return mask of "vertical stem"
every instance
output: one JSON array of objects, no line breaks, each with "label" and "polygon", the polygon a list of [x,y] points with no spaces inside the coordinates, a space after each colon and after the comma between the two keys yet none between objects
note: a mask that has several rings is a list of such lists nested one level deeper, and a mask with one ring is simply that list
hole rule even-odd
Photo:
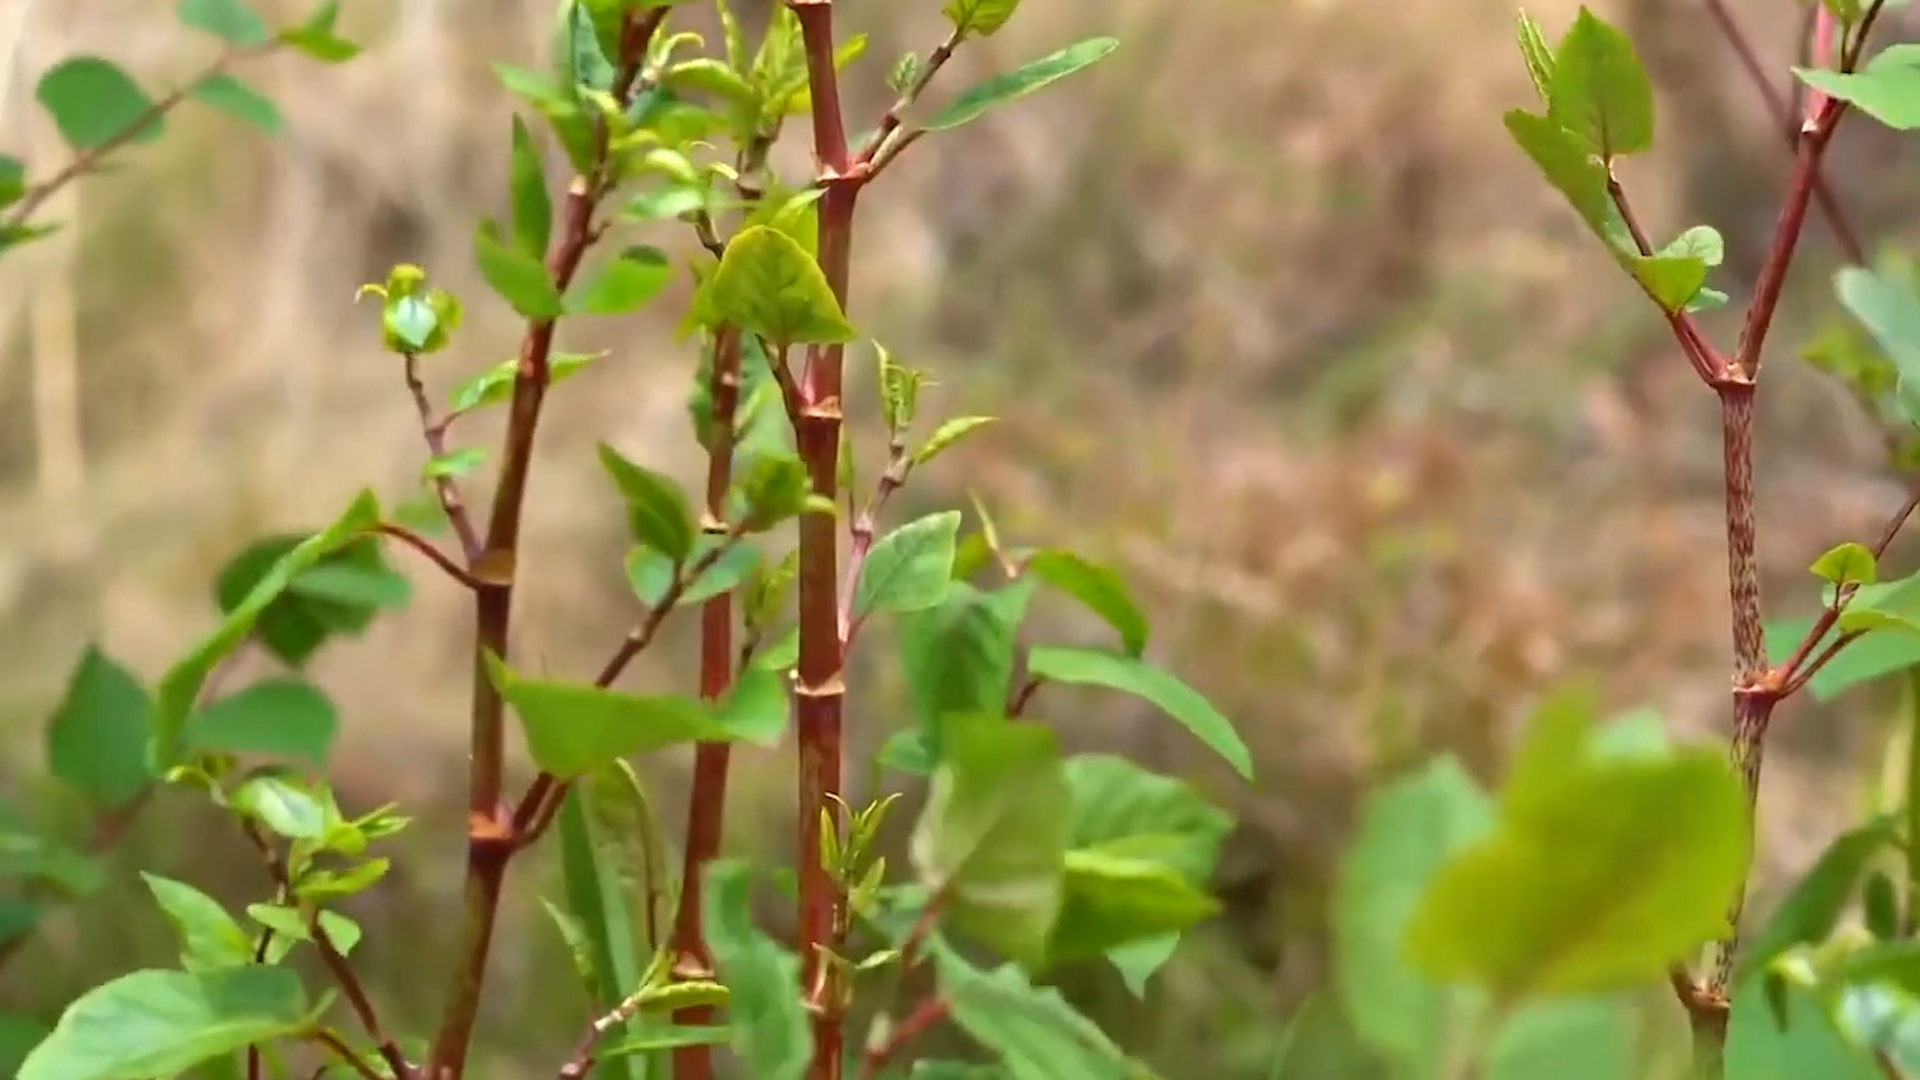
[{"label": "vertical stem", "polygon": [[[728,743],[703,743],[697,747],[690,800],[681,891],[673,929],[674,975],[681,979],[712,979],[715,964],[705,937],[702,912],[704,868],[718,856],[722,840],[730,755]],[[703,531],[715,537],[727,535],[726,504],[731,478],[735,416],[740,382],[741,333],[737,327],[722,326],[715,335],[711,380],[711,412]],[[731,593],[722,592],[704,602],[701,615],[700,695],[709,702],[717,702],[728,692],[733,674]],[[711,1047],[702,1045],[677,1048],[673,1053],[674,1080],[710,1080],[714,1076]],[[713,1008],[702,1005],[681,1010],[672,1015],[676,1025],[701,1026],[712,1023]]]},{"label": "vertical stem", "polygon": [[[821,863],[822,818],[837,827],[842,765],[843,656],[838,625],[837,517],[829,510],[810,510],[801,518],[798,593],[800,643],[796,697],[799,769],[798,828],[800,950],[803,982],[813,1017],[815,1049],[808,1080],[842,1080],[844,993],[822,950],[836,950],[842,898],[834,869]],[[860,179],[850,175],[850,159],[835,70],[832,0],[787,0],[799,23],[807,58],[815,150],[824,192],[820,205],[819,263],[842,308],[847,305],[852,226]],[[799,451],[807,465],[814,491],[829,504],[837,503],[837,462],[842,420],[842,344],[809,347],[794,420]]]},{"label": "vertical stem", "polygon": [[1902,915],[1901,934],[1911,937],[1920,923],[1920,845],[1913,840],[1920,835],[1920,780],[1920,668],[1908,669],[1903,695],[1905,751],[1905,773],[1901,791],[1908,843],[1905,852],[1907,878]]}]

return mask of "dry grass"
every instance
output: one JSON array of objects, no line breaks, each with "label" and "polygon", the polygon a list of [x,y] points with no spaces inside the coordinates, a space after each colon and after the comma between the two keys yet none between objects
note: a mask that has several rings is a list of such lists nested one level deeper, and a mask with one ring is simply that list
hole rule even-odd
[{"label": "dry grass", "polygon": [[[1366,779],[1435,744],[1492,769],[1511,721],[1542,688],[1575,672],[1598,672],[1611,702],[1661,705],[1688,731],[1721,722],[1727,649],[1712,408],[1647,318],[1504,139],[1497,116],[1527,93],[1504,6],[1454,2],[1365,8],[1306,0],[1033,3],[1008,32],[962,56],[953,85],[1091,33],[1117,32],[1127,44],[1106,69],[915,153],[864,206],[855,315],[904,357],[937,370],[943,407],[1001,413],[1007,422],[929,477],[928,500],[977,489],[1023,539],[1067,538],[1140,574],[1162,625],[1159,650],[1244,723],[1265,764],[1259,791],[1235,790],[1146,717],[1103,710],[1075,736],[1128,746],[1194,770],[1243,808],[1252,826],[1245,875],[1274,884],[1244,930],[1254,938],[1313,927],[1313,891]],[[537,57],[546,38],[546,4],[349,3],[346,30],[373,43],[366,58],[336,70],[276,61],[258,72],[288,114],[290,131],[271,146],[216,117],[182,115],[169,138],[83,191],[75,250],[49,244],[0,268],[0,646],[16,715],[30,716],[89,637],[152,672],[207,621],[208,575],[247,536],[325,516],[358,484],[406,494],[422,453],[396,369],[378,350],[352,289],[404,259],[475,299],[462,344],[434,373],[443,385],[506,354],[516,329],[478,287],[467,247],[474,218],[501,206],[507,104],[484,60]],[[574,329],[575,346],[614,348],[616,358],[558,395],[541,446],[518,649],[552,671],[587,671],[629,616],[615,566],[620,539],[586,446],[596,436],[690,474],[693,463],[681,402],[690,359],[662,317]],[[1703,217],[1727,232],[1737,277],[1770,220],[1783,158],[1723,50],[1681,51],[1708,31],[1689,5],[1611,2],[1662,80],[1669,146],[1629,174],[1640,215],[1668,230]],[[321,673],[351,719],[346,758],[361,790],[424,797],[456,759],[465,668],[461,598],[424,576],[415,609],[325,661]],[[1891,502],[1867,441],[1836,438],[1854,419],[1828,389],[1777,363],[1764,509],[1778,608],[1808,557],[1839,537],[1872,530]],[[101,50],[162,81],[203,59],[152,3],[63,0],[31,9],[16,83],[74,49]],[[1776,861],[1796,862],[1849,808],[1800,796],[1852,771],[1863,717],[1795,708],[1767,819]],[[875,38],[852,97],[871,109],[887,57],[938,37],[936,5],[854,4],[847,15]],[[1912,221],[1905,169],[1837,170],[1872,231]],[[66,408],[47,372],[73,371],[80,449],[50,467],[25,432]],[[0,150],[44,148],[30,102],[12,93],[0,118]],[[1782,45],[1794,13],[1784,1],[1748,17],[1765,42]],[[1280,963],[1285,986],[1312,978],[1311,948]],[[1575,5],[1551,0],[1529,10],[1556,27]],[[1858,163],[1886,147],[1857,137],[1840,158]],[[1784,351],[1810,324],[1795,318],[1776,337]],[[1815,236],[1809,266],[1832,257]]]}]

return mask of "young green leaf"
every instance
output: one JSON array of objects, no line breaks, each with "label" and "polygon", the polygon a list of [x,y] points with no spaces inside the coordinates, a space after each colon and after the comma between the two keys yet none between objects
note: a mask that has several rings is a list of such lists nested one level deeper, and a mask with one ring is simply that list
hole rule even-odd
[{"label": "young green leaf", "polygon": [[205,104],[255,127],[269,135],[277,134],[284,125],[282,114],[273,102],[237,78],[224,74],[214,74],[191,87],[190,95]]},{"label": "young green leaf", "polygon": [[859,336],[849,323],[819,264],[791,237],[769,226],[751,226],[735,234],[702,293],[714,322],[731,322],[745,331],[784,345],[847,343]]},{"label": "young green leaf", "polygon": [[679,486],[668,477],[633,463],[606,442],[599,442],[598,447],[599,461],[615,485],[627,507],[630,530],[634,541],[654,548],[677,563],[682,563],[692,554],[699,531],[688,499]]},{"label": "young green leaf", "polygon": [[628,248],[601,266],[569,293],[566,306],[569,314],[590,315],[621,315],[633,313],[657,296],[671,279],[672,267],[665,252],[653,247],[636,245]]},{"label": "young green leaf", "polygon": [[509,180],[511,230],[515,247],[539,260],[545,258],[553,222],[552,204],[541,159],[524,120],[516,113],[512,118]]},{"label": "young green leaf", "polygon": [[962,91],[953,101],[925,124],[927,131],[947,130],[972,122],[992,110],[1035,92],[1050,84],[1088,67],[1109,55],[1120,44],[1113,37],[1100,37],[1082,41],[1010,71],[975,84]]},{"label": "young green leaf", "polygon": [[1455,1019],[1451,995],[1408,965],[1404,955],[1405,934],[1429,882],[1451,856],[1481,838],[1493,826],[1493,804],[1452,757],[1442,757],[1367,797],[1356,838],[1341,860],[1332,895],[1335,986],[1357,1033],[1376,1050],[1409,1069],[1427,1065],[1445,1051]]},{"label": "young green leaf", "polygon": [[298,974],[290,969],[248,965],[200,972],[137,970],[87,991],[66,1008],[50,1036],[28,1055],[15,1080],[124,1080],[135,1077],[174,1076],[220,1056],[291,1035],[310,1023],[307,999]]},{"label": "young green leaf", "polygon": [[1067,550],[1049,549],[1030,556],[1026,563],[1026,572],[1077,601],[1098,616],[1118,633],[1125,652],[1136,659],[1142,655],[1148,642],[1149,627],[1144,615],[1134,602],[1124,583],[1114,571]]},{"label": "young green leaf", "polygon": [[162,771],[181,762],[184,728],[200,691],[214,667],[245,639],[254,629],[263,612],[288,589],[294,579],[375,527],[380,521],[379,504],[371,492],[362,492],[331,525],[289,550],[262,573],[240,601],[231,607],[218,627],[170,668],[159,683],[154,708],[153,762]]},{"label": "young green leaf", "polygon": [[[1745,879],[1750,841],[1744,795],[1721,753],[1704,749],[1679,750],[1667,757],[1584,755],[1583,747],[1560,747],[1558,741],[1535,752],[1523,745],[1503,796],[1497,832],[1447,863],[1423,898],[1408,935],[1409,956],[1435,978],[1473,981],[1512,1001],[1529,995],[1604,992],[1658,979],[1672,962],[1724,930],[1726,903]],[[1538,721],[1528,741],[1560,740]]]},{"label": "young green leaf", "polygon": [[1593,233],[1611,246],[1616,246],[1620,230],[1613,225],[1617,213],[1610,202],[1606,169],[1588,150],[1579,136],[1552,120],[1514,108],[1505,114],[1504,121],[1512,139],[1533,161],[1544,177],[1567,201]]},{"label": "young green leaf", "polygon": [[1170,673],[1131,656],[1099,650],[1061,647],[1034,647],[1028,658],[1029,671],[1036,677],[1069,684],[1099,686],[1131,694],[1154,704],[1230,764],[1244,779],[1253,779],[1253,757],[1229,720],[1219,713],[1207,700]]},{"label": "young green leaf", "polygon": [[[593,1000],[599,1009],[613,1009],[643,981],[639,959],[650,947],[635,934],[640,921],[629,907],[628,892],[610,858],[604,858],[585,809],[586,792],[578,785],[566,793],[557,819],[567,910],[586,939]],[[602,1065],[603,1080],[648,1080],[640,1061],[620,1060]]]},{"label": "young green leaf", "polygon": [[487,454],[483,448],[469,447],[450,451],[446,454],[430,457],[422,466],[422,478],[428,480],[447,478],[457,478],[471,474],[485,462]]},{"label": "young green leaf", "polygon": [[[349,540],[291,577],[281,591],[261,610],[252,629],[253,638],[272,656],[294,669],[304,666],[327,640],[336,635],[358,635],[370,625],[379,608],[405,602],[407,585],[387,568],[377,539],[365,537]],[[256,588],[274,573],[280,562],[309,538],[299,534],[269,536],[247,547],[224,566],[216,579],[215,598],[220,610],[230,616],[240,608]],[[349,580],[384,598],[370,602],[362,597],[339,600],[332,593]],[[315,592],[305,592],[309,575],[320,575]]]},{"label": "young green leaf", "polygon": [[1005,25],[1020,5],[1021,0],[946,0],[941,11],[956,30],[959,37],[974,36],[991,36]]},{"label": "young green leaf", "polygon": [[523,679],[490,654],[488,672],[521,720],[530,755],[538,767],[563,779],[581,775],[616,759],[695,741],[730,741],[740,738],[763,743],[768,735],[760,731],[736,732],[725,726],[708,707],[693,699],[674,695],[642,696],[580,684]]},{"label": "young green leaf", "polygon": [[[720,536],[702,533],[685,564],[689,571],[703,560],[715,547],[726,544],[726,551],[682,589],[678,602],[683,605],[692,605],[738,588],[761,564],[760,550],[750,544],[729,541]],[[628,580],[637,598],[650,607],[660,604],[679,573],[679,565],[652,546],[638,546],[629,550],[624,562]]]},{"label": "young green leaf", "polygon": [[1835,293],[1842,304],[1863,326],[1891,361],[1898,375],[1898,402],[1909,423],[1920,424],[1920,411],[1912,407],[1909,390],[1920,383],[1920,296],[1916,296],[1913,286],[1900,275],[1855,266],[1841,269],[1834,276]]},{"label": "young green leaf", "polygon": [[77,154],[93,150],[111,142],[128,141],[137,143],[150,141],[162,134],[163,121],[155,103],[121,67],[95,55],[70,56],[48,69],[36,84],[36,100],[49,112],[66,144]]},{"label": "young green leaf", "polygon": [[1548,120],[1583,137],[1603,160],[1650,149],[1654,132],[1654,98],[1651,80],[1627,36],[1581,6],[1574,23],[1556,48],[1548,100]]},{"label": "young green leaf", "polygon": [[1554,70],[1554,58],[1539,27],[1523,10],[1517,16],[1517,37],[1520,50],[1531,80],[1541,102],[1544,106],[1549,103]]},{"label": "young green leaf", "polygon": [[180,938],[182,965],[188,971],[203,971],[249,964],[252,960],[252,938],[218,901],[190,885],[143,871],[142,877]]},{"label": "young green leaf", "polygon": [[1899,130],[1920,130],[1920,44],[1902,43],[1889,46],[1873,57],[1863,68],[1853,73],[1795,67],[1793,72],[1809,86],[1856,106],[1886,126]]},{"label": "young green leaf", "polygon": [[1897,831],[1897,819],[1883,815],[1840,835],[1830,844],[1813,867],[1798,880],[1742,954],[1736,981],[1744,981],[1748,975],[1765,972],[1777,958],[1795,945],[1825,942],[1853,900],[1863,876],[1875,858],[1889,850]]},{"label": "young green leaf", "polygon": [[1041,964],[1062,905],[1070,795],[1053,731],[988,714],[950,717],[946,726],[943,753],[911,845],[912,864],[930,891],[945,895],[945,915],[958,928],[1024,965]]},{"label": "young green leaf", "polygon": [[266,24],[245,0],[180,0],[176,10],[178,18],[183,25],[209,33],[235,48],[249,48],[264,44],[271,38]]},{"label": "young green leaf", "polygon": [[[487,369],[460,386],[452,396],[451,407],[456,412],[465,413],[510,400],[517,371],[517,360],[509,359]],[[549,360],[549,387],[556,385],[609,354],[604,351],[588,354],[554,352]]]},{"label": "young green leaf", "polygon": [[814,1047],[811,1030],[800,994],[795,992],[800,968],[798,959],[759,929],[753,917],[750,867],[732,860],[711,864],[707,871],[704,913],[719,976],[731,991],[730,1026],[734,1050],[754,1080],[797,1080],[805,1074]]},{"label": "young green leaf", "polygon": [[945,599],[951,583],[951,573],[961,519],[960,511],[939,511],[906,524],[876,540],[861,569],[854,593],[853,612],[857,617],[877,612],[913,612],[935,607]]},{"label": "young green leaf", "polygon": [[476,263],[488,286],[522,316],[531,319],[555,319],[563,313],[562,298],[540,258],[525,251],[505,245],[489,222],[483,222],[475,232],[474,248]]},{"label": "young green leaf", "polygon": [[150,789],[155,779],[147,763],[147,745],[152,733],[152,705],[145,688],[134,675],[100,651],[97,645],[89,645],[70,674],[65,694],[46,731],[46,751],[49,771],[100,810],[112,810],[131,803]]},{"label": "young green leaf", "polygon": [[923,445],[913,452],[911,460],[915,466],[925,465],[968,435],[996,421],[996,417],[975,415],[953,418],[941,423],[929,437]]},{"label": "young green leaf", "polygon": [[936,761],[942,753],[941,720],[951,714],[1003,711],[1011,693],[1017,632],[1034,587],[1030,581],[1019,581],[988,593],[964,582],[953,582],[945,600],[935,607],[901,616],[896,639],[909,697],[919,729]]},{"label": "young green leaf", "polygon": [[1704,284],[1708,269],[1704,261],[1695,256],[1662,254],[1653,256],[1632,256],[1629,260],[1629,269],[1635,279],[1664,310],[1671,313],[1682,312]]},{"label": "young green leaf", "polygon": [[283,772],[268,769],[259,771],[242,782],[227,798],[231,808],[261,823],[276,835],[296,840],[319,840],[327,834],[327,810],[309,784]]},{"label": "young green leaf", "polygon": [[1873,584],[1877,575],[1877,560],[1872,551],[1863,545],[1849,542],[1838,545],[1822,554],[1810,567],[1811,573],[1833,584]]},{"label": "young green leaf", "polygon": [[188,718],[182,739],[188,753],[226,753],[258,755],[303,761],[324,768],[338,727],[338,711],[324,693],[314,685],[295,676],[264,679],[215,700]]}]

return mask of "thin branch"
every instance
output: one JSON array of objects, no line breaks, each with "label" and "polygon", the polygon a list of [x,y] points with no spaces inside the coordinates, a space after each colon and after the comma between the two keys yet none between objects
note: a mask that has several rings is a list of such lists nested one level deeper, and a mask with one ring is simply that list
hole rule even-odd
[{"label": "thin branch", "polygon": [[[888,108],[877,128],[855,156],[855,168],[874,164],[876,157],[894,134],[903,126],[905,112],[912,107],[925,92],[941,69],[950,59],[964,37],[963,31],[957,25],[920,66],[913,81]],[[897,156],[897,151],[887,156]]]},{"label": "thin branch", "polygon": [[[469,565],[477,562],[483,550],[477,531],[454,476],[435,475],[432,482],[442,509],[457,534]],[[407,353],[404,359],[404,377],[418,414],[424,439],[431,458],[444,458],[448,452],[445,439],[447,423],[452,417],[435,420],[424,382],[420,375],[417,354]]]},{"label": "thin branch", "polygon": [[387,1080],[378,1075],[338,1034],[329,1029],[322,1028],[311,1032],[308,1038],[330,1051],[337,1058],[349,1066],[364,1080]]},{"label": "thin branch", "polygon": [[458,564],[422,536],[400,525],[389,522],[382,522],[376,527],[376,531],[399,541],[420,553],[456,582],[471,590],[478,590],[485,587],[483,582]]},{"label": "thin branch", "polygon": [[[1642,289],[1660,307],[1678,343],[1698,375],[1710,385],[1723,376],[1727,366],[1725,358],[1712,346],[1691,316],[1683,311],[1669,311],[1643,283]],[[1653,255],[1653,249],[1647,234],[1638,221],[1623,187],[1609,169],[1607,185],[1609,196],[1628,229],[1638,251],[1643,256]]]}]

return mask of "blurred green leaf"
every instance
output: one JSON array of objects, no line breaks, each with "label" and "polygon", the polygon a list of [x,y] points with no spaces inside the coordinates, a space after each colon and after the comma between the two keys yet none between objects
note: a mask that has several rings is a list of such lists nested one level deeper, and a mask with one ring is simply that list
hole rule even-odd
[{"label": "blurred green leaf", "polygon": [[707,871],[705,917],[720,977],[733,993],[728,1011],[734,1049],[754,1080],[797,1080],[805,1074],[813,1049],[812,1035],[798,986],[800,960],[757,928],[753,915],[750,868],[742,863],[729,860],[711,864]]},{"label": "blurred green leaf", "polygon": [[627,508],[630,530],[635,541],[653,548],[681,565],[693,552],[699,532],[688,497],[672,479],[628,460],[609,444],[600,441],[598,451],[601,465],[613,482]]},{"label": "blurred green leaf", "polygon": [[235,77],[224,74],[215,74],[195,84],[191,90],[191,96],[205,104],[271,135],[278,134],[284,125],[283,116],[274,102]]},{"label": "blurred green leaf", "polygon": [[310,1023],[306,996],[297,973],[289,969],[247,965],[197,973],[155,970],[134,971],[91,989],[66,1008],[51,1035],[28,1055],[16,1080],[126,1080],[133,1077],[172,1076],[218,1056],[291,1035]]},{"label": "blurred green leaf", "polygon": [[1137,696],[1155,705],[1231,765],[1244,779],[1253,779],[1252,755],[1230,722],[1204,698],[1173,675],[1132,656],[1099,650],[1049,646],[1032,648],[1027,661],[1031,675],[1061,683],[1104,687]]},{"label": "blurred green leaf", "polygon": [[1862,878],[1874,858],[1888,850],[1896,838],[1897,818],[1881,816],[1844,833],[1831,842],[1814,866],[1796,881],[1741,956],[1736,980],[1744,982],[1748,975],[1766,971],[1776,959],[1793,946],[1825,941],[1833,932],[1843,914],[1851,907]]},{"label": "blurred green leaf", "polygon": [[1790,986],[1785,989],[1786,1015],[1783,1022],[1774,1016],[1761,979],[1739,984],[1733,996],[1725,1054],[1725,1080],[1871,1080],[1886,1080],[1870,1053],[1849,1045],[1821,1009],[1818,1000],[1806,990]]},{"label": "blurred green leaf", "polygon": [[913,866],[930,891],[944,894],[944,917],[968,934],[1027,966],[1042,964],[1062,903],[1071,796],[1053,731],[985,714],[950,717],[946,723],[944,750],[911,845]]},{"label": "blurred green leaf", "polygon": [[[1103,59],[1118,47],[1119,41],[1110,37],[1098,37],[1079,42],[1008,72],[988,78],[965,89],[947,106],[925,123],[925,130],[936,131],[951,129],[972,122],[992,110],[1038,91]],[[995,0],[978,0],[984,5]]]},{"label": "blurred green leaf", "polygon": [[0,1075],[14,1076],[30,1052],[48,1036],[51,1030],[34,1018],[11,1012],[0,1012]]},{"label": "blurred green leaf", "polygon": [[133,674],[100,651],[97,645],[89,645],[70,675],[65,694],[46,731],[47,758],[49,771],[99,809],[108,810],[126,805],[149,790],[155,780],[147,762],[148,741],[152,733],[152,705],[144,686]]},{"label": "blurred green leaf", "polygon": [[[1895,400],[1909,424],[1920,424],[1920,415],[1914,411],[1910,391],[1920,379],[1920,301],[1911,284],[1889,273],[1852,266],[1839,270],[1834,277],[1835,292],[1844,307],[1865,328],[1891,361],[1898,374],[1898,394]],[[1915,68],[1916,77],[1920,77],[1920,68]]]},{"label": "blurred green leaf", "polygon": [[1032,554],[1026,561],[1025,568],[1042,582],[1072,598],[1102,619],[1119,634],[1125,652],[1136,659],[1142,655],[1149,639],[1149,624],[1121,579],[1114,571],[1067,550],[1049,549]]},{"label": "blurred green leaf", "polygon": [[[1140,837],[1133,841],[1066,851],[1064,889],[1060,912],[1045,954],[1051,964],[1103,955],[1116,948],[1176,935],[1218,913],[1220,904],[1200,886],[1157,858],[1139,857],[1161,846],[1157,837]],[[1182,839],[1170,836],[1166,846],[1178,846]]]},{"label": "blurred green leaf", "polygon": [[994,713],[1004,710],[1011,694],[1017,632],[1032,592],[1032,582],[1018,581],[988,593],[957,580],[938,606],[904,615],[899,619],[897,641],[908,694],[916,722],[935,761],[943,755],[942,719],[953,714]]},{"label": "blurred green leaf", "polygon": [[308,762],[318,767],[326,766],[338,727],[338,712],[329,698],[313,684],[296,677],[278,677],[260,681],[218,698],[188,718],[183,737],[187,752],[253,754]]},{"label": "blurred green leaf", "polygon": [[649,246],[632,246],[606,262],[569,292],[566,305],[569,314],[588,315],[625,315],[637,311],[658,295],[671,279],[673,269],[665,252]]},{"label": "blurred green leaf", "polygon": [[121,140],[137,143],[147,142],[159,136],[164,126],[154,102],[120,66],[98,56],[78,55],[57,62],[42,75],[36,87],[36,98],[52,117],[64,141],[75,153],[84,153]]},{"label": "blurred green leaf", "polygon": [[934,953],[941,986],[946,995],[954,1023],[997,1058],[1013,1080],[1130,1080],[1146,1072],[1128,1058],[1097,1025],[1069,1005],[1056,989],[1035,987],[1014,965],[1006,964],[987,972],[973,967],[950,950],[937,948]]},{"label": "blurred green leaf", "polygon": [[264,44],[271,38],[264,20],[243,0],[180,0],[176,10],[178,18],[183,25],[209,33],[236,48],[247,48]]},{"label": "blurred green leaf", "polygon": [[[751,544],[727,541],[724,537],[702,533],[685,563],[689,570],[703,560],[716,547],[725,544],[728,549],[683,588],[678,601],[681,605],[692,605],[739,588],[761,563],[760,550]],[[678,565],[654,547],[639,546],[629,550],[624,561],[628,580],[637,598],[650,607],[659,605],[677,577]]]}]

